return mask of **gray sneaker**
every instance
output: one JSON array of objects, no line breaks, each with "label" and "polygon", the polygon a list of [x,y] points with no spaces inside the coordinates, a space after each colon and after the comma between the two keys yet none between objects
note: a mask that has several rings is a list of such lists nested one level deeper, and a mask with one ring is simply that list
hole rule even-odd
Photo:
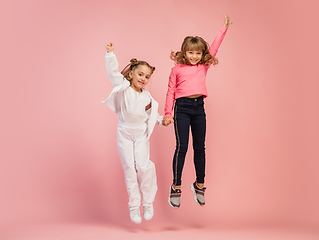
[{"label": "gray sneaker", "polygon": [[169,196],[168,201],[171,207],[175,208],[179,208],[180,207],[180,203],[181,191],[182,193],[181,189],[173,189],[172,185],[171,184],[169,191]]},{"label": "gray sneaker", "polygon": [[197,186],[196,182],[195,182],[191,184],[190,187],[194,195],[194,197],[195,201],[198,205],[203,206],[205,205],[204,192],[205,194],[206,187],[200,188]]}]

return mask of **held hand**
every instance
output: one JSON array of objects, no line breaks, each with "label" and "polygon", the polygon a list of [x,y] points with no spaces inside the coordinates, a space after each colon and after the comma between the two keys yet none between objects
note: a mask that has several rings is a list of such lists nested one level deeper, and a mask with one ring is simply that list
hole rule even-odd
[{"label": "held hand", "polygon": [[230,17],[224,13],[225,20],[224,25],[227,29],[231,24],[232,24],[234,23],[230,21]]},{"label": "held hand", "polygon": [[162,125],[167,126],[174,122],[173,118],[171,117],[164,117],[162,123]]},{"label": "held hand", "polygon": [[166,122],[163,118],[162,123],[162,125],[165,126],[167,126]]},{"label": "held hand", "polygon": [[113,52],[114,51],[114,47],[113,43],[107,43],[105,46],[106,49],[108,53]]}]

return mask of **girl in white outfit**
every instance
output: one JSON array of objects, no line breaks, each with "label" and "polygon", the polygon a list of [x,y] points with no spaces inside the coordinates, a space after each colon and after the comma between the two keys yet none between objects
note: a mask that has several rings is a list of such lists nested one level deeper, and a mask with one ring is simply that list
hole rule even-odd
[{"label": "girl in white outfit", "polygon": [[162,125],[163,117],[158,114],[158,103],[153,99],[148,91],[144,89],[155,69],[144,61],[138,61],[135,59],[131,59],[131,63],[124,68],[120,74],[117,60],[114,52],[114,47],[112,43],[107,43],[106,48],[107,52],[105,57],[107,74],[114,87],[112,92],[104,103],[118,114],[119,122],[117,129],[117,146],[121,162],[125,175],[125,179],[129,200],[130,217],[133,222],[138,223],[142,221],[139,208],[142,200],[143,206],[143,216],[145,220],[150,220],[154,215],[153,204],[157,190],[155,166],[153,162],[149,160],[149,138],[154,128],[156,122]]}]

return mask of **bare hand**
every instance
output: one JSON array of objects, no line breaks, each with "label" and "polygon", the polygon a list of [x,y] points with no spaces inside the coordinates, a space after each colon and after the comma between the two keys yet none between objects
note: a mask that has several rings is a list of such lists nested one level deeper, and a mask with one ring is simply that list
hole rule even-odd
[{"label": "bare hand", "polygon": [[164,117],[162,123],[162,125],[167,126],[174,122],[174,119],[171,117]]},{"label": "bare hand", "polygon": [[107,43],[105,46],[108,53],[109,53],[114,51],[114,47],[113,43]]},{"label": "bare hand", "polygon": [[230,17],[224,13],[225,20],[224,25],[227,29],[231,24],[232,24],[234,23],[230,21]]},{"label": "bare hand", "polygon": [[151,101],[145,108],[146,111],[150,109],[152,105],[151,106]]}]

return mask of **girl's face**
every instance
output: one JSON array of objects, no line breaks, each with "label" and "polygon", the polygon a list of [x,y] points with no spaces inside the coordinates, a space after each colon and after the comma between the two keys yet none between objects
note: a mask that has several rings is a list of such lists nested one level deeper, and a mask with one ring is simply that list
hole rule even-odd
[{"label": "girl's face", "polygon": [[140,93],[142,92],[142,89],[148,82],[152,73],[151,69],[148,66],[144,65],[139,65],[132,71],[129,74],[132,80],[131,79],[131,84],[130,86],[136,91]]},{"label": "girl's face", "polygon": [[189,62],[191,65],[195,65],[199,63],[202,58],[203,54],[203,51],[198,51],[192,50],[190,51],[186,51],[186,57]]}]

